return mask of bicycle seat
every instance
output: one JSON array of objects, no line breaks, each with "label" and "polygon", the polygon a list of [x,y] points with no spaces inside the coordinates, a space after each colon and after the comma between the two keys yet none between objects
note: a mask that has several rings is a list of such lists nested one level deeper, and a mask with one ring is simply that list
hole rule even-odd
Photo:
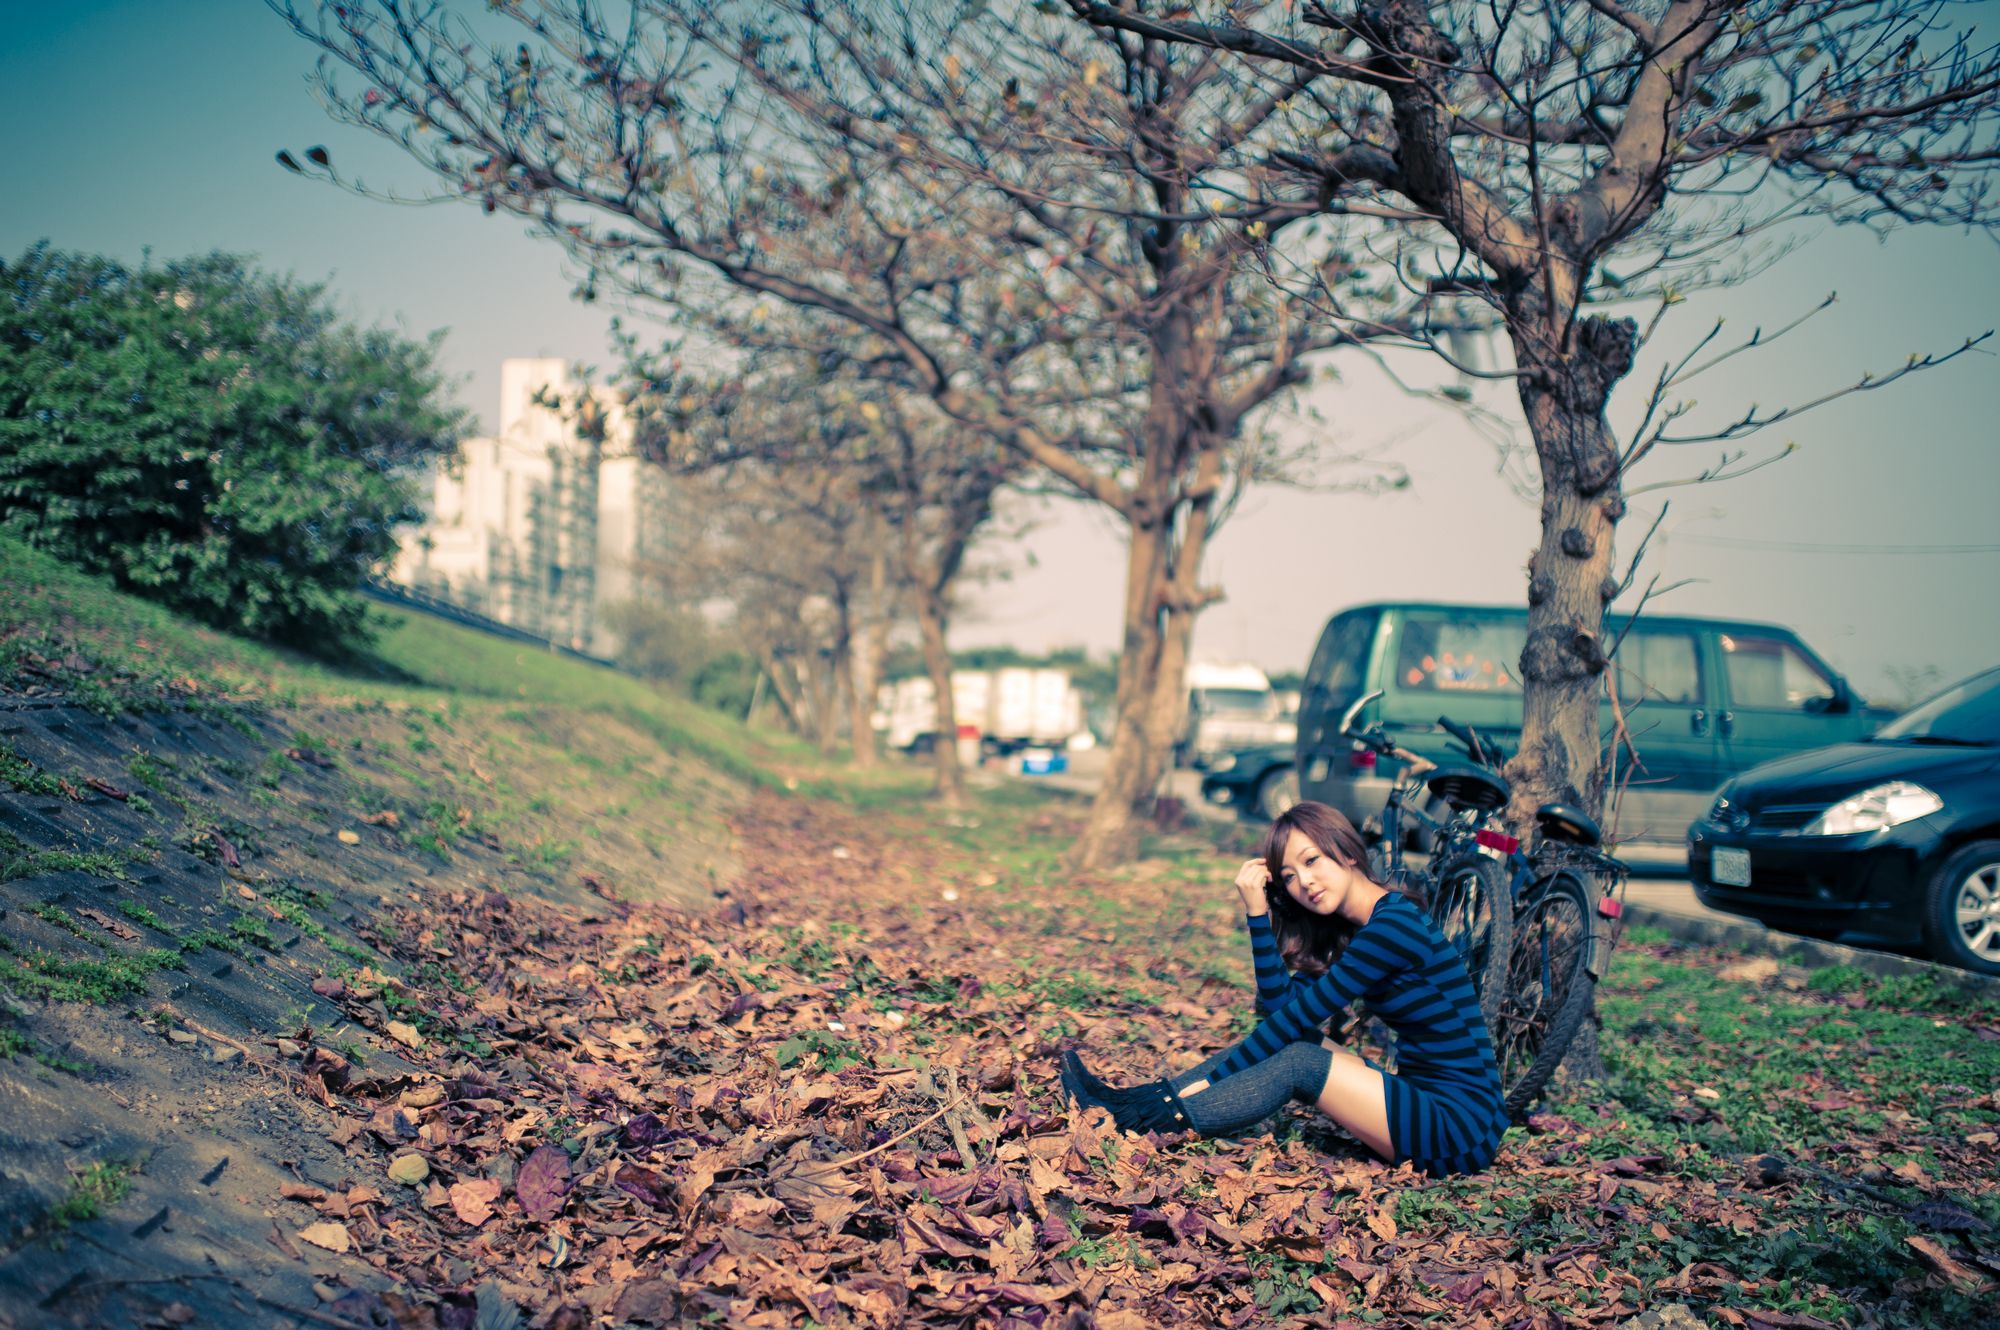
[{"label": "bicycle seat", "polygon": [[1601,843],[1602,835],[1596,821],[1581,809],[1569,804],[1551,803],[1539,807],[1536,815],[1537,825],[1544,838],[1566,843],[1595,847]]},{"label": "bicycle seat", "polygon": [[1440,765],[1426,776],[1426,785],[1432,795],[1442,800],[1455,810],[1471,809],[1490,813],[1506,805],[1511,793],[1505,781],[1491,772],[1472,765]]}]

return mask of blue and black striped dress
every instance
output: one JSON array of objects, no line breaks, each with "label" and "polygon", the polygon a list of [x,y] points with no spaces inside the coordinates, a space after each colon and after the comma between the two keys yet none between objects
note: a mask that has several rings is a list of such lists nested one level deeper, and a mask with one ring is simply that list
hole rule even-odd
[{"label": "blue and black striped dress", "polygon": [[1266,917],[1249,918],[1262,1022],[1209,1073],[1212,1083],[1254,1066],[1294,1041],[1318,1041],[1321,1027],[1338,1010],[1362,999],[1397,1035],[1398,1071],[1384,1074],[1389,1129],[1398,1164],[1407,1160],[1435,1176],[1480,1171],[1490,1165],[1508,1123],[1491,1039],[1460,955],[1439,933],[1423,911],[1406,897],[1392,892],[1383,898],[1331,968],[1312,980],[1294,976],[1285,968]]}]

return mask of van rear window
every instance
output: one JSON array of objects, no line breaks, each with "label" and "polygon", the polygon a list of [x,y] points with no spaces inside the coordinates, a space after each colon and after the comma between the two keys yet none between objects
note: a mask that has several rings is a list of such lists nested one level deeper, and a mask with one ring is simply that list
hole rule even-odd
[{"label": "van rear window", "polygon": [[1422,691],[1520,694],[1518,664],[1525,642],[1525,624],[1518,621],[1442,620],[1411,616],[1404,622],[1397,652],[1396,680],[1401,689]]},{"label": "van rear window", "polygon": [[1374,611],[1359,611],[1337,616],[1324,630],[1308,667],[1305,686],[1313,701],[1323,703],[1335,702],[1343,706],[1360,691],[1377,622]]}]

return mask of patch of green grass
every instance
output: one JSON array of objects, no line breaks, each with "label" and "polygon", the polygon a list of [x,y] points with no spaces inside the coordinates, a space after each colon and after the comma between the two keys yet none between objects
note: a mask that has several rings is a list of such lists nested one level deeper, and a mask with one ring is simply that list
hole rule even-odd
[{"label": "patch of green grass", "polygon": [[288,779],[302,773],[303,769],[300,764],[281,751],[275,750],[268,754],[258,770],[256,780],[268,789],[277,789]]},{"label": "patch of green grass", "polygon": [[129,756],[125,765],[128,773],[134,781],[157,794],[169,794],[169,781],[178,774],[178,768],[172,760],[156,756],[150,752],[138,751]]},{"label": "patch of green grass", "polygon": [[228,927],[231,934],[240,939],[265,950],[276,950],[277,943],[265,918],[247,913],[239,913],[230,922]]},{"label": "patch of green grass", "polygon": [[94,1163],[83,1170],[73,1174],[66,1194],[51,1210],[47,1218],[49,1226],[56,1229],[65,1229],[73,1224],[97,1218],[126,1198],[133,1188],[132,1178],[138,1171],[138,1164],[128,1161],[111,1160]]},{"label": "patch of green grass", "polygon": [[0,981],[24,996],[103,1005],[143,993],[151,976],[159,971],[182,966],[181,953],[163,949],[148,949],[131,953],[115,953],[100,960],[73,960],[40,950],[22,952],[8,945],[0,959]]},{"label": "patch of green grass", "polygon": [[367,948],[337,936],[331,936],[324,940],[329,949],[338,954],[361,965],[375,965],[383,959],[379,954]]},{"label": "patch of green grass", "polygon": [[212,926],[204,926],[184,933],[177,939],[177,948],[181,954],[191,954],[205,948],[212,948],[240,956],[248,956],[248,952],[242,941],[234,933]]},{"label": "patch of green grass", "polygon": [[61,907],[51,902],[41,902],[30,908],[29,913],[80,938],[92,941],[82,926]]},{"label": "patch of green grass", "polygon": [[433,855],[442,861],[449,860],[455,843],[464,835],[473,830],[471,812],[466,809],[464,818],[460,817],[461,808],[443,800],[433,800],[426,803],[420,821],[411,826],[405,834],[406,842]]},{"label": "patch of green grass", "polygon": [[32,1042],[18,1031],[8,1027],[0,1027],[0,1060],[9,1060],[32,1049]]},{"label": "patch of green grass", "polygon": [[9,854],[0,864],[0,881],[21,879],[59,872],[72,871],[113,878],[122,878],[127,860],[117,854],[101,851],[83,852],[64,850],[29,850],[24,847],[20,851]]},{"label": "patch of green grass", "polygon": [[332,935],[298,900],[272,900],[272,907],[278,916],[305,934],[326,943]]},{"label": "patch of green grass", "polygon": [[40,796],[63,797],[65,793],[61,781],[21,755],[6,743],[0,743],[0,779],[16,791]]},{"label": "patch of green grass", "polygon": [[861,1064],[866,1060],[856,1045],[828,1031],[806,1030],[785,1040],[775,1047],[773,1054],[778,1066],[787,1067],[807,1058],[813,1059],[820,1071],[833,1072]]}]

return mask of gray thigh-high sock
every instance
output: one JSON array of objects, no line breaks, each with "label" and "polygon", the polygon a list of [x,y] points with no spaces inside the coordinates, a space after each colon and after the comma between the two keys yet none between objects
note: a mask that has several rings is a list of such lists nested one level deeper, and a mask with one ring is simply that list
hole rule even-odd
[{"label": "gray thigh-high sock", "polygon": [[1199,1063],[1185,1072],[1170,1077],[1170,1083],[1176,1092],[1184,1090],[1186,1086],[1198,1080],[1207,1078],[1221,1063],[1231,1050],[1226,1048]]},{"label": "gray thigh-high sock", "polygon": [[[1233,1134],[1250,1127],[1293,1100],[1315,1101],[1323,1090],[1332,1065],[1332,1053],[1318,1042],[1294,1042],[1254,1067],[1232,1075],[1195,1094],[1182,1097],[1191,1124],[1204,1136]],[[1209,1067],[1220,1060],[1220,1055],[1202,1066]]]}]

